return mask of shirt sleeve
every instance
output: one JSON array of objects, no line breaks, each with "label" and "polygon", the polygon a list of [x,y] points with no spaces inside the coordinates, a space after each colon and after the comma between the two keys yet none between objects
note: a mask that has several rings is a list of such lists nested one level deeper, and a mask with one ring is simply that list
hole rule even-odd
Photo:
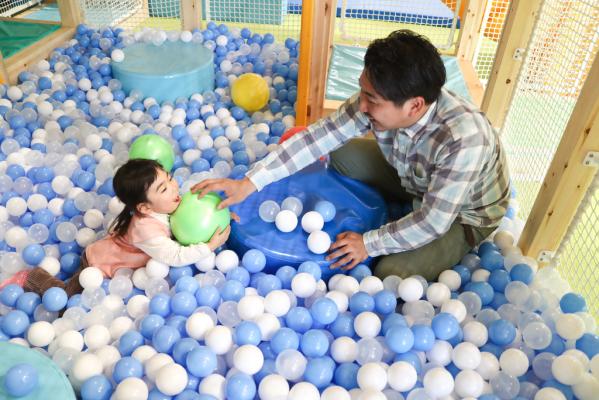
[{"label": "shirt sleeve", "polygon": [[378,229],[367,232],[363,235],[364,244],[369,255],[373,257],[412,250],[423,246],[441,236],[448,231],[455,220],[468,194],[472,190],[481,169],[486,146],[482,135],[470,135],[466,139],[453,141],[441,151],[436,163],[436,168],[431,174],[430,182],[427,193],[424,194],[420,208],[400,219],[385,225]]},{"label": "shirt sleeve", "polygon": [[256,187],[258,191],[269,184],[284,178],[298,171],[311,164],[320,157],[334,150],[350,139],[365,134],[370,128],[370,123],[365,114],[359,111],[359,94],[355,94],[342,105],[337,111],[309,126],[306,131],[293,136],[283,143],[274,151],[256,164],[246,175]]},{"label": "shirt sleeve", "polygon": [[165,236],[159,236],[135,244],[134,245],[154,259],[170,266],[179,267],[196,263],[201,259],[210,255],[212,251],[206,244],[202,243],[187,246],[183,246],[177,242]]}]

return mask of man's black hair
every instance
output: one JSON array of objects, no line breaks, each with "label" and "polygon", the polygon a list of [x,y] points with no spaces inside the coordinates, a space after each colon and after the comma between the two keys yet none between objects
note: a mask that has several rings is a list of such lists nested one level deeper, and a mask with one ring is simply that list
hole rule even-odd
[{"label": "man's black hair", "polygon": [[446,74],[443,62],[436,48],[424,37],[409,30],[398,30],[391,33],[388,37],[374,40],[368,47],[365,57],[365,74],[378,94],[387,100],[392,101],[400,107],[407,99],[419,96],[423,97],[427,104],[434,102],[438,97],[446,79]]}]

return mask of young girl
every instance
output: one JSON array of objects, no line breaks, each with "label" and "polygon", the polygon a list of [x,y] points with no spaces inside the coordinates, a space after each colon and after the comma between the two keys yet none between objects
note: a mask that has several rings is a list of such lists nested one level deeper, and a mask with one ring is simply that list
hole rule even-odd
[{"label": "young girl", "polygon": [[169,215],[175,211],[181,201],[178,184],[156,161],[139,159],[129,161],[118,169],[113,180],[113,184],[116,195],[125,206],[112,224],[106,237],[88,246],[83,253],[80,267],[66,283],[56,278],[41,268],[20,271],[3,284],[0,288],[10,283],[18,284],[28,291],[32,291],[41,295],[51,287],[60,287],[66,290],[68,297],[83,290],[79,283],[79,275],[84,268],[91,266],[99,268],[107,278],[111,278],[118,269],[125,268],[137,269],[145,266],[151,258],[173,267],[183,266],[192,264],[209,255],[227,241],[230,231],[230,225],[224,230],[217,230],[208,243],[183,246],[172,239],[169,224]]}]

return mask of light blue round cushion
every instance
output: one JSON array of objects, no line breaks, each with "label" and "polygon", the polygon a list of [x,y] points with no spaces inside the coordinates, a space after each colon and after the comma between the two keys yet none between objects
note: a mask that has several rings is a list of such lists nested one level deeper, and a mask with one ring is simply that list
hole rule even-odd
[{"label": "light blue round cushion", "polygon": [[120,80],[126,93],[134,89],[141,91],[144,97],[153,97],[158,101],[173,101],[180,97],[188,97],[195,93],[201,93],[205,91],[214,90],[214,75],[213,52],[206,48],[202,44],[178,41],[172,42],[168,41],[159,46],[149,43],[137,43],[123,49],[125,56],[124,61],[111,63],[114,78]]},{"label": "light blue round cushion", "polygon": [[[66,376],[52,360],[35,350],[18,345],[6,342],[0,342],[0,399],[31,400],[47,399],[74,400],[76,399],[72,386]],[[38,372],[38,387],[26,396],[16,398],[8,395],[4,388],[4,377],[7,371],[14,366],[21,363],[26,363],[35,367]]]}]

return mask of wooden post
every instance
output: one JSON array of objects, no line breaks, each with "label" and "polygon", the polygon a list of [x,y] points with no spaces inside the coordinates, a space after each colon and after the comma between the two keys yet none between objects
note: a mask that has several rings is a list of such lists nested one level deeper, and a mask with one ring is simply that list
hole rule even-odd
[{"label": "wooden post", "polygon": [[470,0],[468,3],[465,17],[462,21],[459,40],[458,42],[457,57],[460,60],[464,60],[472,63],[474,55],[479,39],[487,2],[487,0]]},{"label": "wooden post", "polygon": [[482,102],[481,109],[487,116],[494,127],[499,128],[503,125],[513,93],[530,38],[543,0],[512,0],[510,4],[503,30],[485,93]]},{"label": "wooden post", "polygon": [[314,31],[313,36],[311,63],[310,86],[309,90],[308,123],[311,123],[323,117],[323,113],[327,82],[328,69],[334,34],[334,24],[336,13],[336,4],[335,0],[322,0],[316,3],[313,26]]},{"label": "wooden post", "polygon": [[473,58],[480,35],[481,28],[483,23],[487,1],[470,0],[467,5],[465,18],[462,21],[456,57],[466,85],[474,103],[480,108],[484,94],[484,89],[473,66]]},{"label": "wooden post", "polygon": [[[597,161],[599,161],[599,98],[596,91],[599,86],[599,56],[597,53],[593,63],[555,155],[546,175],[522,234],[519,244],[525,254],[536,258],[544,251],[552,252],[557,249],[571,222],[597,170]],[[584,163],[585,158],[596,162]],[[591,155],[593,151],[598,153]]]},{"label": "wooden post", "polygon": [[67,27],[75,27],[80,24],[84,22],[83,14],[78,0],[57,0],[61,21],[62,26]]},{"label": "wooden post", "polygon": [[313,32],[312,29],[314,21],[314,0],[304,0],[302,7],[301,27],[300,38],[300,47],[297,97],[296,108],[296,125],[303,126],[308,124],[308,99],[310,87],[310,81]]},{"label": "wooden post", "polygon": [[182,29],[185,30],[201,29],[202,15],[202,0],[180,0],[181,19],[182,23]]},{"label": "wooden post", "polygon": [[4,59],[0,50],[0,84],[8,84],[9,82],[9,76],[5,66]]}]

